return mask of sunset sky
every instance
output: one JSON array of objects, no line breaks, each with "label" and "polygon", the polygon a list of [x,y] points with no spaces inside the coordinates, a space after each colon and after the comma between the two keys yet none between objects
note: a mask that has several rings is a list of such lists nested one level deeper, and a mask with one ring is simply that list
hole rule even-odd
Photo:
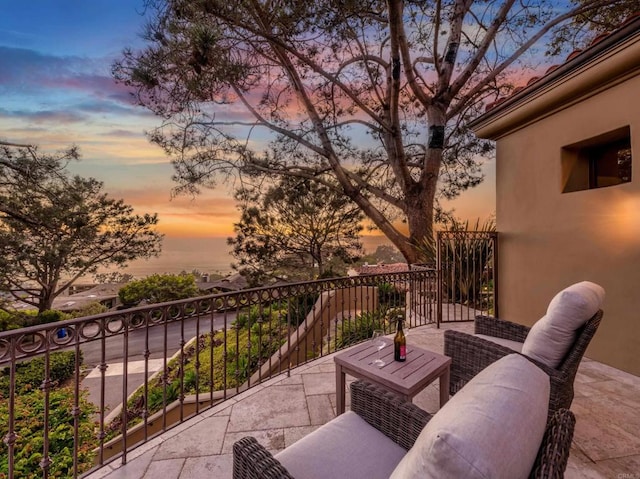
[{"label": "sunset sky", "polygon": [[[229,236],[239,216],[227,186],[205,192],[196,198],[170,198],[172,168],[160,149],[149,143],[144,132],[159,124],[159,120],[142,108],[133,106],[127,90],[113,81],[110,72],[111,65],[125,46],[142,47],[140,36],[144,23],[142,0],[0,0],[0,140],[20,143],[37,144],[42,151],[53,151],[74,144],[80,146],[82,161],[71,166],[74,172],[102,180],[110,196],[123,199],[141,213],[159,213],[159,231],[170,237],[198,237]],[[495,210],[494,165],[492,160],[485,167],[487,178],[481,186],[466,193],[452,204],[458,217],[486,219]]]}]

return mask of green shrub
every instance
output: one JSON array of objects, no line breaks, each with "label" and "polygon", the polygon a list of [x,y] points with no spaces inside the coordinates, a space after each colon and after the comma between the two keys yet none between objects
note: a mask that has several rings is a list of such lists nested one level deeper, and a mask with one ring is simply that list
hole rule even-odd
[{"label": "green shrub", "polygon": [[91,316],[103,313],[108,311],[108,308],[102,304],[96,301],[88,304],[81,309],[73,312],[69,313],[69,318],[78,318],[82,317]]},{"label": "green shrub", "polygon": [[[44,394],[39,389],[29,393],[15,396],[14,420],[17,437],[14,452],[15,478],[33,479],[42,477],[42,470],[39,465],[42,456],[44,439],[43,435],[44,425]],[[74,420],[72,413],[74,406],[74,388],[57,388],[49,392],[49,455],[53,462],[49,471],[49,477],[73,477],[74,452],[73,450]],[[94,434],[95,422],[90,418],[95,412],[95,407],[86,400],[84,392],[79,399],[80,414],[78,418],[79,424],[79,436],[77,456],[80,474],[93,466],[93,449],[99,444]],[[8,400],[0,400],[0,437],[5,437],[8,432]],[[3,441],[0,445],[0,471],[4,471],[8,471],[8,448]],[[6,477],[4,472],[0,472],[0,478]]]},{"label": "green shrub", "polygon": [[178,399],[180,395],[180,382],[179,378],[175,378],[167,387],[166,390],[166,394],[167,404],[171,403]]},{"label": "green shrub", "polygon": [[47,310],[39,313],[35,310],[19,311],[11,312],[0,310],[0,332],[10,330],[37,325],[53,323],[71,318],[69,314],[56,310]]},{"label": "green shrub", "polygon": [[[483,304],[486,300],[482,292],[487,290],[487,283],[490,278],[489,269],[493,260],[493,243],[489,241],[490,234],[496,231],[495,221],[491,218],[481,225],[479,220],[472,226],[467,219],[465,223],[454,222],[448,231],[459,232],[460,236],[443,240],[440,246],[440,257],[443,281],[442,288],[443,301],[464,304],[480,309],[492,309],[492,305]],[[463,232],[469,232],[480,233],[480,235],[464,235]]]},{"label": "green shrub", "polygon": [[405,305],[405,296],[402,292],[398,290],[394,284],[390,283],[382,283],[377,286],[378,290],[378,294],[379,304],[389,307],[399,307]]},{"label": "green shrub", "polygon": [[288,303],[288,309],[291,325],[296,327],[303,323],[309,313],[317,301],[319,295],[316,293],[311,293],[303,295],[291,299]]},{"label": "green shrub", "polygon": [[235,321],[233,322],[233,326],[237,329],[251,328],[259,321],[267,322],[272,318],[274,311],[272,307],[266,306],[254,305],[250,307],[248,313],[246,310],[238,314]]},{"label": "green shrub", "polygon": [[378,329],[389,330],[389,321],[388,319],[394,310],[377,310],[373,312],[364,312],[352,319],[343,321],[339,327],[337,336],[335,340],[336,349],[344,348],[371,338],[374,329]]},{"label": "green shrub", "polygon": [[195,392],[196,389],[197,377],[195,369],[191,369],[186,371],[185,371],[183,380],[184,390],[188,393]]},{"label": "green shrub", "polygon": [[68,315],[60,311],[56,310],[47,310],[38,314],[36,318],[38,324],[47,324],[56,322],[68,319]]},{"label": "green shrub", "polygon": [[148,409],[151,411],[156,411],[162,408],[164,395],[162,387],[154,387],[149,391],[148,398]]},{"label": "green shrub", "polygon": [[0,310],[0,332],[4,331],[17,329],[40,323],[37,322],[37,311],[33,310],[9,312],[4,310]]},{"label": "green shrub", "polygon": [[0,310],[0,332],[22,328],[24,324],[22,320],[15,315],[3,310]]},{"label": "green shrub", "polygon": [[129,282],[119,290],[118,295],[122,303],[129,306],[139,304],[142,300],[151,303],[157,303],[185,299],[198,296],[200,292],[196,284],[194,276],[190,274],[184,275],[154,274],[143,279]]},{"label": "green shrub", "polygon": [[[200,394],[239,386],[279,349],[287,339],[289,330],[286,321],[286,313],[274,304],[265,308],[254,307],[239,315],[234,328],[227,330],[226,335],[220,331],[213,334],[202,335],[198,341],[199,357],[195,355],[195,347],[188,348],[184,364],[183,386],[185,394],[194,394],[196,389],[196,364],[198,364],[198,386]],[[179,398],[180,390],[180,374],[181,368],[179,358],[175,358],[168,363],[166,380],[160,377],[150,382],[147,399],[148,410],[151,415],[163,408],[165,393],[167,405]],[[129,400],[129,427],[142,421],[141,417],[144,404],[142,388],[139,388]],[[121,428],[121,417],[116,417],[107,427],[107,440],[119,435]],[[253,321],[251,328],[245,326]],[[227,346],[225,354],[225,338]],[[165,380],[167,385],[164,391]]]},{"label": "green shrub", "polygon": [[236,319],[233,324],[237,328],[255,328],[258,322],[265,324],[269,322],[279,322],[283,324],[289,324],[293,327],[297,327],[304,321],[316,302],[318,297],[318,293],[309,293],[264,305],[254,305],[250,307],[248,311],[243,311],[238,314]]},{"label": "green shrub", "polygon": [[[44,357],[38,357],[28,361],[16,365],[16,376],[15,387],[16,395],[23,394],[36,390],[40,387],[44,379]],[[75,372],[75,351],[69,351],[67,352],[58,352],[50,354],[50,379],[56,383],[61,384],[65,381],[73,377]],[[10,372],[9,367],[5,367],[0,373],[0,396],[7,398],[9,394],[9,390]]]}]

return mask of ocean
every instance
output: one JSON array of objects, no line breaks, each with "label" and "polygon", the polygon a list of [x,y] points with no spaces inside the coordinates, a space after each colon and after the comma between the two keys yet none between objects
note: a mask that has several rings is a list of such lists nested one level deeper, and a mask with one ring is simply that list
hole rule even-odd
[{"label": "ocean", "polygon": [[[189,272],[196,270],[203,273],[227,275],[232,272],[231,264],[235,260],[230,254],[231,249],[227,244],[227,237],[191,238],[164,237],[162,252],[159,257],[146,260],[142,259],[133,261],[125,268],[99,268],[100,273],[115,271],[131,274],[137,279],[158,273],[177,274],[184,271]],[[362,241],[366,253],[373,253],[380,244],[391,244],[385,236],[363,236]]]}]

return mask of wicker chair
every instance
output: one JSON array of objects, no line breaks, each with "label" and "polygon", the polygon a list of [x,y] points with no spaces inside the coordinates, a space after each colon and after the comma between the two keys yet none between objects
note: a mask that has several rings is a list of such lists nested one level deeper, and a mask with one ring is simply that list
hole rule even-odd
[{"label": "wicker chair", "polygon": [[[513,354],[513,350],[485,339],[458,331],[446,330],[444,336],[444,354],[452,358],[451,368],[450,391],[451,396],[457,392],[478,373],[491,364],[505,355]],[[578,332],[574,343],[559,366],[555,369],[527,357],[550,376],[551,386],[549,414],[561,408],[570,408],[574,395],[574,380],[581,360],[602,319],[603,312],[599,310]],[[529,327],[507,321],[485,316],[478,316],[475,321],[475,333],[519,342],[523,344],[529,331]]]},{"label": "wicker chair", "polygon": [[[351,409],[377,429],[407,450],[411,448],[422,430],[432,416],[416,406],[377,386],[359,380],[351,383]],[[575,423],[575,416],[567,409],[561,409],[554,414],[549,421],[535,462],[529,477],[551,479],[562,478],[567,465]],[[293,478],[283,465],[253,437],[246,437],[233,444],[233,479],[284,478]]]}]

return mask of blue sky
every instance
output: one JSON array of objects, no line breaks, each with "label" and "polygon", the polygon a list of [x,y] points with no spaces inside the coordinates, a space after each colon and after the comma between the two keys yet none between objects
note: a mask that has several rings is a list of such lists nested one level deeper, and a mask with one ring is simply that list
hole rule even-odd
[{"label": "blue sky", "polygon": [[18,1],[0,0],[0,134],[0,138],[7,141],[40,145],[42,151],[54,151],[76,143],[80,148],[83,160],[70,166],[78,174],[95,177],[105,182],[105,189],[112,197],[123,198],[139,212],[159,213],[160,230],[172,236],[198,236],[227,235],[237,214],[227,191],[209,191],[194,200],[187,198],[170,199],[172,168],[160,150],[148,143],[144,133],[158,124],[158,120],[144,109],[134,106],[126,88],[113,82],[110,71],[112,63],[126,46],[143,46],[139,35],[145,25],[143,2],[138,0],[40,0]]},{"label": "blue sky", "polygon": [[[42,151],[51,151],[75,144],[80,147],[83,160],[71,166],[75,173],[104,180],[106,190],[111,196],[123,199],[141,213],[158,213],[160,218],[159,230],[168,235],[178,237],[229,236],[238,215],[228,190],[222,189],[206,192],[194,200],[187,198],[170,199],[172,167],[160,150],[148,143],[144,132],[159,124],[159,120],[142,108],[134,106],[125,87],[115,84],[110,74],[111,64],[126,46],[141,47],[143,43],[139,36],[145,25],[143,0],[0,0],[0,140],[39,145]],[[487,182],[453,202],[460,216],[486,218],[493,210],[493,172],[488,170]]]},{"label": "blue sky", "polygon": [[33,0],[25,1],[3,0],[0,21],[0,36],[3,46],[31,49],[46,55],[80,56],[95,57],[117,55],[124,44],[130,44],[137,41],[137,34],[144,22],[140,14],[144,11],[142,1],[136,0]]}]

